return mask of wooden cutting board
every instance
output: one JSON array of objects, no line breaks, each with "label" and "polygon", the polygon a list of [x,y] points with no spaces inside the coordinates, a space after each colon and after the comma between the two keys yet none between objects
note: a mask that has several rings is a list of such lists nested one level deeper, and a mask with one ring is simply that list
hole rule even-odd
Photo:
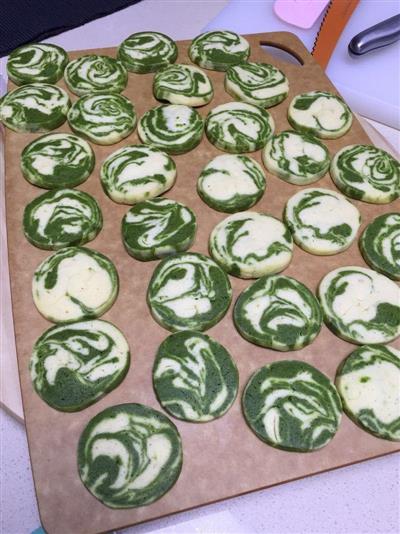
[{"label": "wooden cutting board", "polygon": [[[98,200],[104,215],[103,231],[88,246],[107,255],[116,264],[120,277],[120,294],[112,309],[103,316],[121,329],[127,337],[131,348],[132,362],[128,375],[120,386],[97,403],[78,413],[61,413],[48,407],[34,392],[27,368],[34,341],[51,325],[36,311],[31,296],[31,278],[36,267],[49,253],[31,246],[24,238],[21,226],[23,210],[27,203],[43,192],[23,179],[19,166],[20,154],[25,145],[38,135],[18,134],[7,130],[5,143],[7,220],[10,276],[17,354],[31,461],[42,524],[49,534],[89,534],[116,529],[295,479],[397,451],[400,445],[376,438],[361,430],[344,415],[337,435],[324,449],[308,454],[279,451],[264,444],[249,430],[241,414],[240,403],[241,392],[251,373],[268,362],[290,358],[305,360],[333,379],[340,361],[353,350],[354,346],[336,337],[324,325],[315,342],[301,350],[284,354],[252,345],[237,333],[232,322],[232,307],[223,320],[208,332],[228,349],[238,365],[240,380],[239,396],[230,411],[221,419],[200,425],[176,421],[183,440],[184,462],[182,473],[176,485],[160,500],[148,506],[127,510],[112,510],[101,504],[85,488],[78,477],[76,451],[79,435],[93,416],[108,406],[126,402],[140,402],[161,410],[152,388],[151,371],[156,349],[169,333],[151,319],[145,300],[146,289],[156,262],[141,263],[130,257],[124,250],[120,236],[120,222],[128,207],[113,203],[102,191],[99,180],[99,168],[105,157],[118,148],[139,141],[136,132],[116,145],[105,147],[93,145],[97,162],[93,175],[78,188],[88,192]],[[290,95],[284,102],[271,110],[278,132],[289,127],[285,114],[290,101],[297,93],[316,89],[336,92],[333,86],[299,40],[291,33],[272,33],[246,36],[252,47],[251,60],[273,63],[285,72],[290,82]],[[208,161],[221,153],[204,138],[199,147],[187,154],[174,157],[178,171],[177,183],[165,196],[184,202],[195,211],[198,221],[198,232],[191,250],[206,253],[209,232],[225,215],[212,210],[198,198],[195,185],[198,175]],[[365,265],[355,242],[346,252],[330,257],[314,257],[295,247],[293,261],[284,273],[295,277],[315,291],[319,280],[330,270],[347,265]],[[281,217],[286,200],[300,189],[268,174],[266,194],[253,209]],[[151,96],[152,75],[130,74],[128,86],[124,92],[134,103],[139,117],[158,102]],[[325,142],[332,155],[346,144],[371,142],[356,119],[350,132],[340,139]],[[205,117],[211,107],[232,100],[223,87],[224,73],[207,71],[216,89],[213,101],[199,111]],[[393,204],[381,206],[355,202],[362,215],[362,229],[375,216],[399,208]],[[281,62],[265,53],[260,44],[271,44],[289,51],[301,61],[301,66]],[[232,278],[233,303],[239,294],[251,282]],[[188,62],[187,51],[190,41],[181,41],[178,62]],[[336,188],[327,174],[317,183],[318,187]],[[115,57],[116,49],[101,49],[93,51]],[[88,51],[70,53],[73,59]],[[261,151],[251,155],[261,162]],[[70,131],[65,124],[58,131]]]}]

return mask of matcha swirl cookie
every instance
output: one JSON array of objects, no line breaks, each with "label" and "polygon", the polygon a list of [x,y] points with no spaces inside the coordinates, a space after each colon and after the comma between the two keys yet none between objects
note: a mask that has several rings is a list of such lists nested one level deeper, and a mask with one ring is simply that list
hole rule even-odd
[{"label": "matcha swirl cookie", "polygon": [[316,255],[327,255],[336,254],[347,249],[353,242],[356,237],[360,225],[361,217],[357,208],[342,195],[332,190],[319,188],[306,188],[290,197],[285,208],[284,219],[293,235],[294,240],[303,250]]},{"label": "matcha swirl cookie", "polygon": [[235,400],[238,389],[238,371],[236,366],[227,350],[211,337],[196,331],[187,331],[173,334],[167,337],[160,346],[157,353],[153,369],[153,383],[156,394],[162,406],[168,413],[177,418],[192,422],[207,422],[222,416],[227,412]]},{"label": "matcha swirl cookie", "polygon": [[258,345],[280,351],[298,350],[311,343],[319,333],[322,323],[322,313],[318,301],[311,291],[303,284],[291,277],[279,275],[262,277],[242,292],[235,305],[234,312],[234,323],[240,334],[249,341]]},{"label": "matcha swirl cookie", "polygon": [[358,348],[349,355],[342,363],[337,372],[336,379],[336,385],[343,403],[344,411],[353,421],[363,429],[377,437],[394,441],[400,441],[400,352],[393,348],[381,345],[367,345]]},{"label": "matcha swirl cookie", "polygon": [[132,207],[123,218],[122,225],[122,232],[123,242],[128,253],[135,258],[142,261],[153,260],[187,250],[193,242],[197,228],[196,218],[192,210],[180,203],[166,198],[158,198],[139,203]]},{"label": "matcha swirl cookie", "polygon": [[108,322],[100,320],[92,320],[73,323],[69,325],[55,326],[47,330],[35,343],[30,361],[30,373],[34,388],[38,394],[47,404],[60,411],[73,412],[81,410],[97,401],[120,384],[128,371],[130,362],[130,355],[128,343],[123,335],[115,326]]},{"label": "matcha swirl cookie", "polygon": [[232,275],[242,278],[258,278],[266,274],[273,274],[281,271],[286,268],[292,259],[293,243],[290,231],[281,221],[269,215],[249,211],[247,212],[240,212],[229,216],[217,225],[211,233],[209,241],[209,249],[212,256],[222,268]]},{"label": "matcha swirl cookie", "polygon": [[137,119],[133,104],[123,95],[108,93],[96,93],[86,95],[81,97],[72,105],[68,115],[68,121],[71,128],[77,134],[81,135],[94,143],[102,145],[109,145],[117,143],[126,137],[134,131],[136,125]]},{"label": "matcha swirl cookie", "polygon": [[359,240],[360,249],[365,260],[372,268],[395,280],[400,280],[400,213],[388,213],[377,217],[366,227]]},{"label": "matcha swirl cookie", "polygon": [[88,142],[75,135],[66,133],[51,133],[35,139],[24,148],[21,155],[21,169],[24,177],[32,184],[45,189],[55,189],[67,187],[74,187],[85,181],[91,173],[95,164],[95,157],[92,149]]},{"label": "matcha swirl cookie", "polygon": [[225,314],[231,302],[232,291],[228,277],[220,267],[209,257],[196,253],[180,253],[162,260],[156,268],[151,278],[147,294],[147,301],[153,317],[160,325],[172,331],[189,330],[196,330],[203,331],[215,325]]},{"label": "matcha swirl cookie", "polygon": [[272,136],[274,129],[274,122],[272,116],[264,109],[242,102],[229,102],[220,105],[211,110],[206,119],[206,134],[210,142],[219,149],[227,152],[236,153],[253,152],[265,146],[268,140]]},{"label": "matcha swirl cookie", "polygon": [[145,405],[131,403],[108,407],[91,419],[81,435],[78,446],[78,468],[81,480],[90,493],[105,505],[111,508],[133,508],[150,504],[163,496],[174,485],[180,474],[183,459],[181,438],[175,425],[163,414]]},{"label": "matcha swirl cookie", "polygon": [[15,89],[5,94],[0,100],[0,121],[8,128],[17,132],[45,132],[60,127],[65,121],[71,104],[68,94],[64,90],[57,86],[48,84],[33,83]]},{"label": "matcha swirl cookie", "polygon": [[97,92],[106,92],[119,93],[124,90],[127,84],[128,78],[127,70],[122,63],[111,57],[102,55],[91,54],[80,57],[68,63],[64,74],[66,83],[70,91],[79,96]]},{"label": "matcha swirl cookie", "polygon": [[201,67],[206,69],[220,71],[226,71],[229,67],[246,61],[250,54],[250,46],[246,39],[235,33],[230,31],[209,31],[198,36],[193,40],[189,49],[189,56],[192,61]]},{"label": "matcha swirl cookie", "polygon": [[107,195],[117,203],[134,204],[158,196],[171,188],[175,182],[176,176],[176,166],[173,160],[165,153],[151,146],[137,145],[129,145],[114,152],[103,162],[100,172],[100,177],[102,186]]},{"label": "matcha swirl cookie", "polygon": [[197,111],[186,105],[171,104],[169,105],[162,105],[151,109],[146,112],[139,121],[138,130],[139,137],[143,143],[151,145],[170,154],[183,154],[193,149],[200,143],[203,133],[204,125],[203,120]]},{"label": "matcha swirl cookie", "polygon": [[94,239],[101,230],[103,221],[100,208],[96,200],[90,195],[84,192],[71,189],[58,189],[60,190],[49,191],[37,197],[26,206],[23,218],[23,228],[25,236],[31,244],[43,249],[54,250],[74,245],[82,245]]},{"label": "matcha swirl cookie", "polygon": [[68,56],[64,49],[53,44],[37,43],[27,44],[16,49],[9,55],[7,63],[7,72],[9,79],[19,86],[32,83],[45,83],[54,84],[62,78],[65,67],[68,62]]},{"label": "matcha swirl cookie", "polygon": [[159,100],[170,102],[172,104],[181,104],[196,107],[202,106],[209,103],[213,97],[213,88],[210,80],[206,73],[197,67],[191,65],[181,64],[175,64],[167,67],[156,74],[153,83],[153,92],[155,97]]},{"label": "matcha swirl cookie", "polygon": [[138,32],[130,36],[122,42],[118,50],[118,58],[125,66],[130,71],[141,74],[157,71],[176,61],[178,54],[178,50],[174,41],[164,34],[157,32]]},{"label": "matcha swirl cookie", "polygon": [[352,123],[352,114],[346,103],[338,96],[328,92],[322,91],[313,91],[295,96],[291,102],[288,111],[288,120],[294,129],[304,133],[311,134],[324,139],[335,139],[340,137],[347,133],[351,127]]},{"label": "matcha swirl cookie", "polygon": [[328,377],[312,366],[302,361],[295,361],[285,360],[272,363],[259,369],[252,375],[245,388],[242,399],[242,407],[245,418],[249,426],[261,440],[274,447],[285,450],[297,452],[310,452],[321,448],[328,444],[337,432],[341,420],[342,410],[340,398],[336,389]]},{"label": "matcha swirl cookie", "polygon": [[202,200],[215,210],[230,213],[246,210],[258,202],[264,193],[266,186],[266,180],[263,170],[256,160],[244,155],[221,155],[216,157],[206,165],[199,177],[197,185],[197,190]]},{"label": "matcha swirl cookie", "polygon": [[117,296],[119,284],[118,274],[114,265],[107,257],[100,253],[84,247],[68,247],[60,250],[47,258],[39,265],[34,274],[32,285],[33,300],[39,312],[48,320],[57,323],[68,323],[80,320],[99,317],[112,306]]},{"label": "matcha swirl cookie", "polygon": [[314,137],[310,135],[288,130],[275,135],[268,141],[262,154],[264,164],[270,172],[287,182],[297,185],[306,185],[314,182],[318,180],[328,171],[330,163],[330,157],[327,147]]},{"label": "matcha swirl cookie", "polygon": [[227,71],[225,77],[225,88],[228,93],[236,99],[242,101],[255,105],[268,108],[276,105],[283,101],[287,96],[289,91],[289,83],[284,73],[279,69],[270,64],[246,62],[230,67]]},{"label": "matcha swirl cookie", "polygon": [[368,145],[350,145],[343,148],[336,154],[332,160],[330,172],[333,180],[336,185],[343,193],[352,198],[370,203],[383,204],[388,203],[396,199],[400,196],[400,163],[388,153],[381,149]]},{"label": "matcha swirl cookie", "polygon": [[348,341],[358,344],[371,344],[388,343],[400,335],[400,289],[395,283],[384,276],[366,268],[354,266],[349,266],[336,269],[327,274],[319,284],[319,297],[322,307],[326,324],[338,336]]}]

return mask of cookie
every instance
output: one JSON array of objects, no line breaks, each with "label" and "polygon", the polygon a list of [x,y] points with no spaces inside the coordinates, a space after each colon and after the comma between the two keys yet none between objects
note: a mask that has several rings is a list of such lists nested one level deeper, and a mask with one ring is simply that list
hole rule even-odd
[{"label": "cookie", "polygon": [[161,101],[166,101],[172,104],[180,104],[195,107],[206,105],[213,99],[213,88],[210,80],[206,73],[197,67],[191,65],[181,64],[175,64],[167,67],[156,74],[153,81],[153,91],[155,98]]},{"label": "cookie", "polygon": [[157,32],[139,32],[131,35],[121,43],[118,49],[118,58],[129,71],[140,74],[158,71],[163,68],[176,61],[178,54],[178,50],[175,42],[164,34]]},{"label": "cookie", "polygon": [[246,39],[235,33],[230,31],[210,31],[197,36],[192,42],[189,49],[189,56],[191,61],[206,69],[220,71],[226,71],[229,67],[246,61],[250,54],[250,46]]},{"label": "cookie", "polygon": [[44,83],[55,84],[62,78],[64,70],[68,62],[68,56],[64,49],[53,44],[39,43],[32,43],[20,47],[12,51],[9,56],[7,62],[7,74],[9,79],[18,86],[34,83]]}]

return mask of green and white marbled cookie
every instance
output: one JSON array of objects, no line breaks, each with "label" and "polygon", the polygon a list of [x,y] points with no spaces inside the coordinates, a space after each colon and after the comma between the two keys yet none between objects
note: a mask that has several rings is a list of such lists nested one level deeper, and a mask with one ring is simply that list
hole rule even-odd
[{"label": "green and white marbled cookie", "polygon": [[230,102],[220,105],[211,110],[207,116],[206,121],[206,134],[210,142],[215,145],[218,149],[233,153],[253,152],[265,146],[268,140],[272,135],[275,127],[273,119],[269,112],[256,106],[242,102]]},{"label": "green and white marbled cookie", "polygon": [[344,411],[353,421],[363,429],[378,437],[394,441],[400,441],[400,352],[394,348],[381,345],[367,345],[358,348],[349,355],[342,363],[337,372],[336,379],[336,385],[342,400]]},{"label": "green and white marbled cookie", "polygon": [[135,258],[142,261],[154,260],[187,250],[193,242],[197,227],[195,215],[192,210],[180,203],[166,198],[151,199],[135,205],[127,212],[122,221],[122,234],[123,242],[128,253]]},{"label": "green and white marbled cookie", "polygon": [[105,92],[119,93],[125,89],[128,79],[127,71],[123,64],[112,57],[101,55],[92,54],[80,57],[68,63],[64,75],[66,84],[70,91],[79,96],[85,95],[90,93]]},{"label": "green and white marbled cookie", "polygon": [[60,190],[49,191],[37,197],[25,207],[23,219],[23,228],[25,236],[31,244],[43,249],[54,250],[75,245],[82,245],[94,239],[102,228],[103,220],[100,208],[96,200],[89,194],[81,191],[70,189],[58,189]]},{"label": "green and white marbled cookie", "polygon": [[303,284],[291,277],[279,275],[265,276],[255,282],[241,293],[235,305],[233,317],[235,325],[241,335],[249,341],[258,345],[280,351],[298,350],[311,343],[319,333],[322,325],[322,312],[318,301],[312,292]]},{"label": "green and white marbled cookie", "polygon": [[220,71],[226,71],[229,67],[246,61],[250,54],[250,46],[246,39],[235,33],[230,31],[210,31],[197,36],[192,42],[189,49],[189,56],[192,61],[201,67],[206,69]]},{"label": "green and white marbled cookie", "polygon": [[91,419],[81,435],[78,446],[78,468],[81,480],[90,493],[107,506],[111,508],[133,508],[150,504],[163,496],[174,485],[180,474],[183,459],[181,438],[175,425],[163,414],[145,405],[131,403],[108,407]]},{"label": "green and white marbled cookie", "polygon": [[265,63],[248,62],[230,67],[227,71],[225,77],[225,88],[228,93],[236,99],[242,101],[255,105],[268,108],[276,105],[283,101],[288,95],[289,89],[289,83],[284,73],[279,69],[270,64]]},{"label": "green and white marbled cookie", "polygon": [[203,120],[197,111],[188,106],[184,105],[171,104],[169,105],[162,105],[148,110],[141,118],[138,125],[138,133],[140,138],[143,143],[153,146],[170,154],[183,154],[195,148],[200,142],[203,134],[204,124]]},{"label": "green and white marbled cookie", "polygon": [[68,93],[56,85],[33,83],[19,87],[5,94],[0,100],[0,121],[8,128],[17,132],[45,132],[60,127],[65,121],[71,104]]},{"label": "green and white marbled cookie", "polygon": [[179,104],[196,107],[202,106],[207,104],[212,100],[214,92],[211,82],[207,74],[197,67],[191,65],[181,64],[175,64],[167,67],[156,74],[153,81],[153,91],[155,98],[175,104]]},{"label": "green and white marbled cookie", "polygon": [[30,373],[34,388],[38,394],[47,404],[60,411],[71,412],[79,411],[94,403],[120,384],[128,371],[130,362],[130,355],[128,343],[120,330],[110,323],[102,320],[80,321],[69,325],[55,326],[47,330],[35,343],[30,361]]},{"label": "green and white marbled cookie", "polygon": [[153,383],[156,394],[163,408],[170,414],[176,418],[191,422],[207,422],[222,416],[227,412],[232,405],[237,395],[239,378],[237,368],[228,351],[219,343],[207,335],[194,331],[187,331],[173,334],[167,337],[159,347],[153,367]]},{"label": "green and white marbled cookie", "polygon": [[136,126],[137,118],[134,107],[130,100],[124,96],[119,94],[105,93],[96,93],[86,95],[81,97],[72,105],[68,114],[68,121],[71,128],[74,132],[88,139],[94,143],[102,145],[109,145],[117,143],[133,132]]},{"label": "green and white marbled cookie", "polygon": [[7,72],[9,79],[19,86],[32,83],[47,83],[54,84],[62,78],[65,67],[68,62],[68,56],[64,49],[53,44],[37,43],[27,44],[16,49],[9,55],[7,63]]},{"label": "green and white marbled cookie", "polygon": [[345,250],[351,245],[356,237],[360,224],[361,218],[359,210],[341,194],[329,189],[317,188],[306,188],[290,197],[286,204],[284,215],[284,219],[293,235],[294,240],[303,250],[316,255],[329,255],[336,254]]},{"label": "green and white marbled cookie", "polygon": [[400,289],[394,282],[370,269],[356,266],[349,266],[336,269],[328,273],[321,281],[319,287],[319,297],[322,307],[326,324],[339,337],[356,344],[376,344],[390,342],[400,335]]},{"label": "green and white marbled cookie", "polygon": [[273,136],[267,143],[262,154],[263,161],[267,169],[273,174],[287,182],[297,185],[306,185],[314,182],[318,180],[328,171],[330,163],[330,158],[328,148],[314,137],[310,135],[288,130]]},{"label": "green and white marbled cookie", "polygon": [[260,213],[248,211],[234,214],[227,217],[216,226],[210,234],[209,249],[213,258],[224,270],[233,275],[242,278],[258,278],[266,274],[274,274],[286,268],[292,259],[293,243],[289,229],[279,220],[274,217]]},{"label": "green and white marbled cookie", "polygon": [[172,331],[191,330],[203,331],[210,328],[220,321],[227,311],[231,302],[232,292],[231,286],[228,278],[224,271],[210,258],[201,254],[188,252],[176,254],[161,261],[154,271],[149,286],[147,294],[147,301],[153,317],[160,325]]},{"label": "green and white marbled cookie", "polygon": [[341,420],[342,412],[340,397],[334,385],[327,376],[314,367],[302,361],[284,360],[269,364],[259,369],[252,375],[245,388],[242,399],[242,407],[245,418],[249,426],[261,440],[276,448],[296,452],[309,452],[320,449],[329,443],[337,431]]},{"label": "green and white marbled cookie", "polygon": [[63,133],[50,133],[34,140],[23,149],[21,156],[21,169],[24,177],[32,184],[45,189],[57,189],[67,187],[74,187],[84,182],[92,172],[95,164],[95,155],[88,142],[73,134]]},{"label": "green and white marbled cookie", "polygon": [[258,202],[264,193],[266,186],[266,180],[262,167],[253,159],[244,155],[221,155],[216,157],[206,165],[199,177],[197,185],[197,190],[202,200],[215,210],[230,213],[246,210]]},{"label": "green and white marbled cookie", "polygon": [[67,247],[58,251],[44,260],[35,271],[32,283],[32,293],[34,302],[39,312],[48,320],[57,323],[70,323],[75,321],[99,317],[107,311],[113,304],[118,294],[119,282],[117,270],[111,261],[101,253],[84,247]]},{"label": "green and white marbled cookie", "polygon": [[332,179],[336,185],[342,192],[348,196],[368,203],[385,204],[397,199],[400,195],[400,165],[398,161],[385,151],[376,147],[368,145],[349,145],[337,152],[332,160],[330,171]]},{"label": "green and white marbled cookie", "polygon": [[340,137],[347,133],[351,127],[352,123],[352,114],[346,103],[337,95],[324,91],[312,91],[295,96],[290,104],[288,111],[288,120],[294,129],[304,133],[308,133],[324,139],[335,139]]},{"label": "green and white marbled cookie", "polygon": [[131,35],[120,44],[118,51],[118,58],[125,66],[130,71],[141,74],[157,71],[176,61],[178,54],[178,50],[175,42],[170,38],[164,34],[157,32],[139,32]]},{"label": "green and white marbled cookie", "polygon": [[400,213],[387,213],[375,218],[365,229],[359,240],[360,249],[365,260],[372,268],[395,280],[400,280]]}]

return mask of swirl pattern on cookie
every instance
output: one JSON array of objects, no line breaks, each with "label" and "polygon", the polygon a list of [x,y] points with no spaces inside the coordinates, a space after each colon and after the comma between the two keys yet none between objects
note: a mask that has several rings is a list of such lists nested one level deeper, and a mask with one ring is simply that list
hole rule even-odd
[{"label": "swirl pattern on cookie", "polygon": [[318,292],[324,315],[324,319],[328,327],[341,338],[356,344],[371,344],[388,343],[400,335],[400,288],[388,278],[369,269],[356,266],[349,266],[336,269],[328,273],[320,283]]},{"label": "swirl pattern on cookie", "polygon": [[238,371],[228,351],[219,343],[207,335],[194,331],[186,331],[170,335],[163,341],[158,350],[153,369],[153,383],[156,394],[162,406],[168,413],[177,418],[192,422],[207,422],[222,416],[228,411],[236,397],[238,389]]},{"label": "swirl pattern on cookie", "polygon": [[189,56],[192,61],[201,67],[206,69],[220,71],[226,71],[229,67],[246,61],[250,54],[250,46],[246,39],[236,33],[229,31],[210,31],[197,36],[192,42],[189,49]]},{"label": "swirl pattern on cookie", "polygon": [[199,68],[192,65],[180,64],[175,64],[167,67],[156,74],[153,83],[153,92],[156,99],[174,104],[180,104],[195,107],[203,106],[210,102],[213,97],[213,88],[209,77]]},{"label": "swirl pattern on cookie", "polygon": [[147,505],[159,499],[174,485],[180,474],[183,459],[181,438],[175,425],[163,414],[147,406],[140,404],[130,403],[108,407],[91,419],[81,435],[78,446],[78,468],[81,480],[90,493],[105,505],[111,508],[132,508]]},{"label": "swirl pattern on cookie", "polygon": [[247,212],[240,212],[229,216],[219,223],[210,234],[209,249],[213,258],[224,270],[233,275],[242,278],[258,278],[266,274],[275,274],[285,269],[292,259],[293,243],[290,231],[281,221],[269,215],[249,211]]},{"label": "swirl pattern on cookie", "polygon": [[220,105],[211,110],[206,119],[206,134],[210,142],[215,145],[218,149],[233,153],[253,152],[265,146],[268,140],[272,136],[275,126],[272,116],[264,109],[242,102],[230,102]]},{"label": "swirl pattern on cookie", "polygon": [[45,83],[54,84],[62,78],[65,67],[68,62],[68,56],[64,49],[53,44],[37,43],[32,43],[20,47],[11,52],[8,58],[7,65],[7,74],[10,80],[18,86],[33,83]]},{"label": "swirl pattern on cookie", "polygon": [[48,320],[57,323],[70,323],[75,321],[99,317],[112,306],[117,296],[119,284],[118,274],[114,265],[107,257],[100,253],[84,247],[67,247],[58,251],[44,260],[35,271],[32,283],[32,293],[34,302],[39,312]]},{"label": "swirl pattern on cookie", "polygon": [[328,377],[306,362],[286,360],[271,363],[257,370],[252,376],[247,384],[242,397],[242,405],[245,418],[249,426],[261,440],[274,447],[288,451],[309,452],[322,448],[331,441],[338,429],[341,420],[342,410],[340,398],[335,387]]},{"label": "swirl pattern on cookie", "polygon": [[162,260],[155,270],[151,278],[147,294],[147,301],[153,317],[160,325],[172,331],[189,330],[196,330],[203,331],[215,325],[225,314],[231,302],[232,292],[229,280],[224,271],[209,257],[196,253],[180,253]]},{"label": "swirl pattern on cookie", "polygon": [[164,34],[157,32],[138,32],[130,36],[122,42],[118,50],[118,58],[125,66],[128,70],[139,74],[153,72],[157,71],[176,61],[178,54],[178,50],[175,42]]},{"label": "swirl pattern on cookie", "polygon": [[47,404],[60,411],[73,412],[81,410],[97,401],[120,384],[127,372],[130,364],[130,355],[128,343],[120,330],[110,323],[102,320],[80,321],[67,325],[55,326],[47,330],[35,343],[30,361],[30,373],[33,385],[37,393]]}]

